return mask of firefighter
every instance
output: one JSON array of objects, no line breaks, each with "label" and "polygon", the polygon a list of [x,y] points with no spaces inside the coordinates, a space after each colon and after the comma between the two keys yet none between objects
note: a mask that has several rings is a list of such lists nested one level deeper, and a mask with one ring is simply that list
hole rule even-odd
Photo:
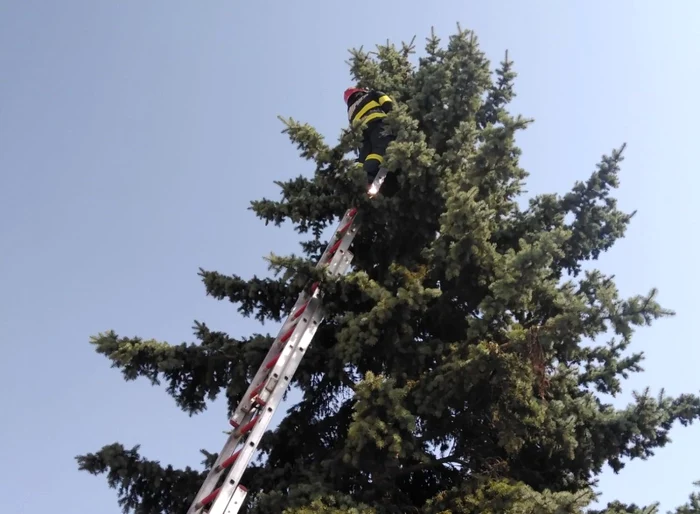
[{"label": "firefighter", "polygon": [[387,147],[394,137],[384,133],[383,121],[393,106],[392,98],[380,91],[361,88],[347,88],[344,94],[344,99],[347,106],[348,116],[350,124],[354,126],[366,122],[366,127],[363,132],[363,143],[357,161],[363,164],[363,168],[367,175],[368,185],[372,184],[383,162]]}]

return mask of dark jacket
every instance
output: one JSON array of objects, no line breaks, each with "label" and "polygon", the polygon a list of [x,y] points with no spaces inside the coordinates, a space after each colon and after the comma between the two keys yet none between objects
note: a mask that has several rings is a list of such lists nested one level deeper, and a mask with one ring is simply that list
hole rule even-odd
[{"label": "dark jacket", "polygon": [[348,118],[351,124],[353,125],[371,121],[386,117],[393,107],[393,103],[391,98],[383,92],[375,90],[357,93],[351,97],[348,107]]}]

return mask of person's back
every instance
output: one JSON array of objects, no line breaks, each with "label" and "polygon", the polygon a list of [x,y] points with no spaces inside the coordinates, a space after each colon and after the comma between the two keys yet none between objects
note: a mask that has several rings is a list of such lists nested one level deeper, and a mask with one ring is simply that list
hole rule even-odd
[{"label": "person's back", "polygon": [[351,125],[366,124],[363,134],[363,144],[359,152],[358,161],[362,163],[367,176],[368,184],[373,182],[383,161],[387,147],[394,137],[384,133],[383,120],[392,109],[393,105],[392,99],[382,91],[360,88],[347,88],[344,94],[344,99],[347,106],[348,118]]},{"label": "person's back", "polygon": [[350,124],[356,124],[365,122],[369,124],[373,121],[382,119],[390,112],[393,106],[393,102],[391,98],[381,91],[356,88],[349,88],[345,91],[344,98],[347,105],[348,117]]}]

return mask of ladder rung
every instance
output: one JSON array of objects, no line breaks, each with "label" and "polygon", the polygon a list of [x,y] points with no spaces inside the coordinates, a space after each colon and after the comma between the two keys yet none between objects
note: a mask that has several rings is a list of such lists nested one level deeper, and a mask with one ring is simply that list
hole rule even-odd
[{"label": "ladder rung", "polygon": [[281,343],[286,343],[289,339],[293,333],[296,328],[297,324],[295,324],[279,339]]},{"label": "ladder rung", "polygon": [[[257,415],[247,423],[241,427],[240,426],[239,433],[240,435],[244,435],[248,433],[254,426],[261,416]],[[231,420],[231,424],[233,425],[233,420]]]},{"label": "ladder rung", "polygon": [[329,274],[334,275],[338,275],[340,269],[346,269],[353,257],[353,254],[347,250],[347,247],[350,243],[344,239],[341,241],[346,248],[341,250],[326,264]]},{"label": "ladder rung", "polygon": [[221,487],[219,487],[200,501],[197,505],[196,508],[198,510],[214,501],[215,498],[217,497],[221,490]]},{"label": "ladder rung", "polygon": [[219,472],[229,467],[233,464],[240,454],[242,450],[239,450],[236,452],[217,466],[216,471]]},{"label": "ladder rung", "polygon": [[[239,484],[236,489],[234,493],[231,501],[237,506],[241,506],[248,492],[247,488]],[[195,507],[197,510],[201,509],[214,501],[221,491],[222,487],[219,487],[204,499]]]},{"label": "ladder rung", "polygon": [[351,220],[341,227],[338,231],[338,237],[342,237],[342,234],[343,236],[351,225],[352,225],[353,221]]},{"label": "ladder rung", "polygon": [[309,303],[308,301],[305,303],[294,313],[293,318],[298,318],[306,309]]},{"label": "ladder rung", "polygon": [[[222,466],[224,460],[228,461],[231,458],[225,459],[224,456],[232,453],[240,443],[241,438],[239,434],[231,433],[212,468],[205,479],[200,489],[187,512],[193,514],[201,509],[200,503],[203,499],[209,496],[210,492],[214,489],[221,476]],[[228,462],[227,467],[232,466]],[[240,451],[236,453],[240,454]]]},{"label": "ladder rung", "polygon": [[356,207],[348,210],[343,218],[341,227],[335,231],[334,236],[337,240],[334,244],[327,248],[323,254],[317,266],[323,267],[328,266],[329,262],[333,257],[345,238],[347,232],[354,221],[354,217],[357,211]]},{"label": "ladder rung", "polygon": [[261,391],[264,386],[266,382],[266,379],[265,379],[253,390],[249,396],[249,397],[251,400],[255,398],[260,391]]},{"label": "ladder rung", "polygon": [[280,352],[272,359],[265,365],[265,368],[269,370],[270,369],[275,366],[275,365],[281,356],[281,352]]},{"label": "ladder rung", "polygon": [[329,258],[333,256],[338,249],[342,243],[342,238],[339,238],[330,248],[328,251],[327,257]]},{"label": "ladder rung", "polygon": [[279,378],[282,372],[287,365],[289,359],[294,353],[298,342],[308,328],[314,316],[314,312],[320,308],[320,299],[316,299],[316,305],[310,311],[305,313],[305,316],[301,317],[287,341],[288,342],[281,351],[279,355],[275,357],[275,363],[272,372],[272,377],[276,379]]}]

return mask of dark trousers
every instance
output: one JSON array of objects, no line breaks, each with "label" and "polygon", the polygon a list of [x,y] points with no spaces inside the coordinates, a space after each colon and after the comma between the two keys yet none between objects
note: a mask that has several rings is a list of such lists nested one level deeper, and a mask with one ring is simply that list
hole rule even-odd
[{"label": "dark trousers", "polygon": [[394,137],[383,133],[383,124],[381,119],[370,122],[363,132],[364,137],[363,144],[360,150],[358,161],[363,163],[363,167],[367,175],[368,185],[373,182],[383,162],[387,147]]}]

